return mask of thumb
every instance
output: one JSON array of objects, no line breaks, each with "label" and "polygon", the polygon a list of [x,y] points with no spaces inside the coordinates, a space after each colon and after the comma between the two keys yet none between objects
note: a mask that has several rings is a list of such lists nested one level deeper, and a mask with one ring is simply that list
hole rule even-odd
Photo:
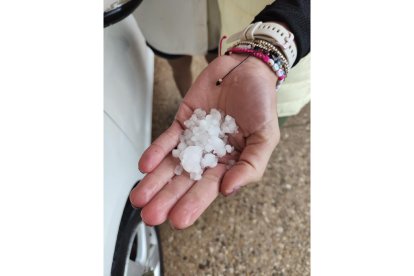
[{"label": "thumb", "polygon": [[272,135],[269,140],[269,136],[266,140],[262,135],[258,134],[254,134],[246,139],[246,146],[241,153],[239,161],[225,174],[219,190],[223,195],[227,196],[231,194],[249,183],[260,180],[263,175],[271,155],[279,140],[279,135]]}]

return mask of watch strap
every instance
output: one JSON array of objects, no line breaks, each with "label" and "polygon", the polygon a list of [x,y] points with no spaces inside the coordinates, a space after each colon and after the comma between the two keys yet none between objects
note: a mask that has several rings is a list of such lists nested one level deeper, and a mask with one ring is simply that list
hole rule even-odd
[{"label": "watch strap", "polygon": [[259,39],[267,41],[280,48],[283,53],[288,61],[289,68],[291,68],[295,61],[297,56],[297,48],[294,42],[294,35],[281,25],[277,23],[271,22],[257,22],[251,24],[241,31],[230,36],[227,41],[231,42],[237,40],[250,40]]}]

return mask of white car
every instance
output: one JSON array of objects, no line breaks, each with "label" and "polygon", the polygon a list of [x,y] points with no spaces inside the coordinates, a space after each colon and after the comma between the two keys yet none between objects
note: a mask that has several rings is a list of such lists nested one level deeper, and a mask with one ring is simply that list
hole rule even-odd
[{"label": "white car", "polygon": [[147,46],[135,19],[131,14],[141,1],[132,0],[122,4],[105,2],[104,23],[104,86],[104,276],[115,275],[162,275],[161,249],[157,229],[153,227],[147,227],[141,220],[140,211],[131,207],[129,200],[129,193],[144,175],[138,171],[137,164],[138,160],[145,148],[149,146],[151,138],[152,100],[154,61],[154,54]]}]

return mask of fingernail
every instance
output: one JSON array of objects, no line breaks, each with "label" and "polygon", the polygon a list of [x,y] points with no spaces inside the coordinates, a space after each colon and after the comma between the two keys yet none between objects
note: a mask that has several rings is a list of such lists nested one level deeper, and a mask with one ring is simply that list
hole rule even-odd
[{"label": "fingernail", "polygon": [[141,160],[142,159],[138,160],[138,169],[142,174],[143,172],[140,167],[141,167]]},{"label": "fingernail", "polygon": [[146,222],[145,221],[142,215],[142,211],[144,210],[141,210],[140,214],[142,222],[147,226],[149,227],[153,227],[154,225],[149,224]]},{"label": "fingernail", "polygon": [[231,196],[235,194],[239,191],[241,187],[240,186],[236,186],[231,193],[230,193],[226,196]]},{"label": "fingernail", "polygon": [[135,202],[134,203],[135,199],[134,201],[133,191],[131,191],[131,193],[129,195],[129,199],[131,206],[135,209],[139,209],[139,206],[138,208]]},{"label": "fingernail", "polygon": [[138,209],[138,206],[137,208],[135,204],[134,203],[134,202],[132,198],[132,196],[130,193],[129,198],[129,200],[131,205],[134,209]]},{"label": "fingernail", "polygon": [[173,224],[172,225],[171,221],[169,221],[169,225],[172,230],[177,230],[177,228],[175,228]]}]

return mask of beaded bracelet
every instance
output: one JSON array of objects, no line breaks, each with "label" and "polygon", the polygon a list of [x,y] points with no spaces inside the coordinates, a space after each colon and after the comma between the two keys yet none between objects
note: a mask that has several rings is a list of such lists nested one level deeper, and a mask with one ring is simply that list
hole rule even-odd
[{"label": "beaded bracelet", "polygon": [[261,49],[267,52],[272,56],[278,57],[278,58],[282,59],[283,63],[283,67],[287,74],[289,71],[288,62],[286,58],[281,52],[280,50],[270,43],[266,41],[257,39],[258,40],[250,41],[240,41],[233,45],[232,47],[236,47],[242,45],[246,45],[251,47],[249,48],[254,48]]},{"label": "beaded bracelet", "polygon": [[276,85],[276,91],[278,91],[281,85],[284,81],[287,75],[283,67],[283,62],[281,58],[277,57],[273,59],[266,53],[258,49],[251,49],[247,47],[240,45],[241,46],[234,47],[226,51],[226,55],[230,55],[232,53],[248,54],[255,57],[260,59],[264,62],[269,65],[276,75],[278,79],[278,81]]},{"label": "beaded bracelet", "polygon": [[286,63],[287,66],[289,64],[288,61],[283,53],[275,46],[269,42],[264,40],[256,39],[251,41],[250,40],[246,40],[240,41],[234,44],[233,47],[235,46],[242,45],[251,45],[251,47],[258,47],[265,50],[269,52],[274,52],[276,55],[281,56]]},{"label": "beaded bracelet", "polygon": [[[240,45],[232,48],[233,49],[245,49],[257,51],[262,53],[266,55],[269,58],[266,58],[265,62],[272,66],[276,63],[276,67],[275,72],[280,69],[283,69],[286,73],[287,75],[286,64],[282,56],[273,55],[268,51],[267,50],[256,47],[252,49],[249,45]],[[267,60],[270,59],[269,61]]]}]

